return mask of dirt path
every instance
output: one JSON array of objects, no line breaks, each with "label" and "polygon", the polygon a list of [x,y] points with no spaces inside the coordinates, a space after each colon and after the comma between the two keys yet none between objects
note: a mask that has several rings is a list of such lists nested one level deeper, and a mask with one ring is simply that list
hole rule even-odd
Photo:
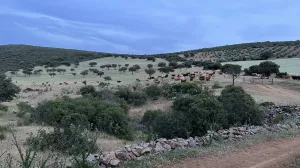
[{"label": "dirt path", "polygon": [[182,161],[173,165],[163,166],[165,168],[289,168],[290,163],[294,161],[296,157],[300,156],[300,136],[297,137],[274,141],[270,141],[254,145],[242,150],[235,152],[231,152],[221,156],[209,156],[197,158],[189,158]]}]

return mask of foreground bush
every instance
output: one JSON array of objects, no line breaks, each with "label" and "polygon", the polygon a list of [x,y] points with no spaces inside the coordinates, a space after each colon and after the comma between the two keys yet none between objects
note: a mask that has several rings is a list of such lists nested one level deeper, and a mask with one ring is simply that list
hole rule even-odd
[{"label": "foreground bush", "polygon": [[228,124],[226,127],[228,127],[232,125],[237,125],[250,124],[257,125],[261,124],[262,118],[262,113],[259,109],[254,99],[241,88],[242,87],[236,86],[227,86],[221,93],[219,99],[221,102],[226,113],[227,120]]},{"label": "foreground bush", "polygon": [[8,111],[8,106],[7,106],[0,104],[0,111],[6,111],[4,112]]},{"label": "foreground bush", "polygon": [[44,102],[38,105],[34,111],[32,115],[32,119],[36,122],[41,123],[45,123],[51,125],[58,125],[64,128],[70,126],[70,124],[85,126],[90,125],[92,129],[97,129],[101,131],[107,132],[109,134],[114,135],[120,138],[128,139],[132,139],[132,132],[129,126],[128,122],[126,109],[121,108],[126,106],[114,103],[109,103],[98,99],[94,97],[85,97],[73,99],[66,97],[62,97],[64,98]]},{"label": "foreground bush", "polygon": [[162,95],[163,91],[161,87],[156,84],[152,85],[151,85],[145,88],[144,90],[147,95],[148,96],[152,98],[153,99],[158,99],[158,97],[160,97]]},{"label": "foreground bush", "polygon": [[195,83],[191,83],[187,82],[187,83],[168,84],[164,84],[162,87],[164,91],[164,96],[168,98],[179,97],[177,96],[184,95],[196,95],[201,93],[202,91],[202,86],[199,86]]},{"label": "foreground bush", "polygon": [[124,87],[119,87],[115,94],[121,99],[123,99],[129,104],[136,105],[134,106],[139,106],[145,104],[147,101],[148,96],[147,95],[144,91],[132,91],[132,89],[128,87],[126,87],[122,86]]}]

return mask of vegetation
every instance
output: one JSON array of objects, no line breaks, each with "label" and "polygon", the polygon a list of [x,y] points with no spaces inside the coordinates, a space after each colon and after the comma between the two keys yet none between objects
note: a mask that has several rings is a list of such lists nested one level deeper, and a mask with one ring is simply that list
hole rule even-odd
[{"label": "vegetation", "polygon": [[[69,124],[81,123],[82,124],[86,122],[81,122],[87,120],[89,122],[83,127],[91,127],[91,129],[96,129],[121,138],[126,139],[132,139],[132,133],[129,127],[127,119],[127,114],[126,110],[117,102],[106,102],[93,97],[85,96],[85,97],[73,99],[66,97],[59,99],[44,102],[38,105],[34,110],[32,114],[32,120],[38,123],[42,123],[43,122],[50,125],[59,126],[65,128],[70,126]],[[76,120],[71,120],[72,118],[76,118]],[[80,122],[76,122],[78,119]]]},{"label": "vegetation", "polygon": [[9,101],[13,99],[16,95],[17,94],[21,91],[19,87],[18,87],[12,83],[11,78],[7,78],[6,75],[2,74],[0,74],[0,102],[5,101]]},{"label": "vegetation", "polygon": [[[271,57],[276,58],[283,58],[287,57],[289,58],[299,56],[300,48],[300,41],[284,41],[280,42],[259,42],[238,44],[193,50],[171,53],[148,55],[134,55],[118,54],[118,56],[124,57],[145,58],[150,61],[155,62],[155,58],[163,58],[170,62],[184,62],[187,60],[179,56],[183,54],[187,56],[187,58],[197,58],[201,59],[206,58],[208,54],[211,55],[211,59],[219,61],[240,61],[245,60],[266,59]],[[61,65],[69,66],[72,64],[79,66],[79,62],[106,57],[111,57],[116,54],[75,50],[55,48],[31,46],[27,45],[2,45],[0,48],[0,59],[5,61],[0,62],[0,72],[13,71],[20,69],[32,68],[39,65],[44,65],[48,67],[55,67]],[[288,50],[285,48],[290,48],[293,47],[293,50]],[[269,53],[272,52],[271,56],[265,53]]]},{"label": "vegetation", "polygon": [[223,72],[227,74],[231,75],[233,83],[234,86],[235,82],[235,79],[240,75],[241,71],[241,66],[239,65],[230,64],[227,64],[223,65],[221,69],[222,71]]},{"label": "vegetation", "polygon": [[258,69],[259,73],[263,75],[264,76],[268,77],[272,74],[275,73],[275,74],[279,73],[279,70],[280,66],[273,62],[269,61],[265,61],[263,63],[262,61],[259,65],[259,68]]},{"label": "vegetation", "polygon": [[149,76],[150,77],[157,72],[156,71],[156,70],[152,68],[147,68],[149,69],[145,69],[145,71]]},{"label": "vegetation", "polygon": [[[213,95],[211,91],[207,89],[199,89],[198,92],[190,92],[193,94],[178,97],[174,102],[172,107],[172,111],[168,113],[155,111],[147,111],[140,122],[145,125],[148,131],[160,137],[171,138],[178,137],[187,138],[191,136],[201,136],[207,133],[208,130],[217,130],[221,128],[228,128],[231,126],[239,126],[245,124],[254,124],[256,125],[261,124],[262,118],[262,114],[252,97],[245,92],[241,87],[231,86],[227,86],[222,92],[219,97]],[[186,86],[175,86],[178,88],[192,88],[188,85]]]}]

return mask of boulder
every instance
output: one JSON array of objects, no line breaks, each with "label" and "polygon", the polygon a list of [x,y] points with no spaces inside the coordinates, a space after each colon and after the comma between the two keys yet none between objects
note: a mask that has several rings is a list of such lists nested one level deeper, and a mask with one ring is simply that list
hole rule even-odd
[{"label": "boulder", "polygon": [[155,146],[154,151],[157,153],[162,153],[166,151],[166,150],[163,146],[161,142],[157,142]]},{"label": "boulder", "polygon": [[115,155],[115,151],[111,151],[109,152],[104,152],[99,158],[100,163],[103,163],[105,165],[109,165],[111,160],[113,160],[117,159],[118,160]]},{"label": "boulder", "polygon": [[188,140],[188,146],[191,147],[196,147],[197,146],[196,141],[194,138],[190,137]]},{"label": "boulder", "polygon": [[141,151],[141,155],[143,155],[151,153],[152,149],[150,147],[146,147]]},{"label": "boulder", "polygon": [[119,160],[124,161],[131,160],[131,158],[128,152],[123,150],[116,150],[115,153],[115,155]]},{"label": "boulder", "polygon": [[119,159],[115,158],[115,159],[110,160],[109,164],[112,166],[118,166],[121,161]]},{"label": "boulder", "polygon": [[132,153],[137,157],[141,156],[141,153],[142,149],[138,148],[134,148],[133,150],[132,148]]}]

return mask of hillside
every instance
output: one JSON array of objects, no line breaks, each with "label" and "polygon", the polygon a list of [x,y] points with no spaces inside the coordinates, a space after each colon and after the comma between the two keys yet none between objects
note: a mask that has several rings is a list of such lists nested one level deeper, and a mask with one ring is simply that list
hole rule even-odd
[{"label": "hillside", "polygon": [[183,57],[190,59],[200,60],[227,61],[250,60],[260,59],[259,58],[260,53],[267,51],[273,52],[276,58],[287,58],[300,57],[300,41],[285,41],[281,42],[261,42],[238,44],[222,46],[210,48],[206,48],[195,50],[183,51],[179,52],[149,55],[139,55],[117,54],[85,51],[79,50],[66,49],[43,47],[24,45],[4,45],[0,46],[0,72],[5,72],[11,70],[30,68],[39,65],[57,66],[63,64],[68,65],[71,63],[75,63],[103,57],[117,56],[138,58],[147,57],[156,57],[163,58],[169,61],[184,61]]}]

